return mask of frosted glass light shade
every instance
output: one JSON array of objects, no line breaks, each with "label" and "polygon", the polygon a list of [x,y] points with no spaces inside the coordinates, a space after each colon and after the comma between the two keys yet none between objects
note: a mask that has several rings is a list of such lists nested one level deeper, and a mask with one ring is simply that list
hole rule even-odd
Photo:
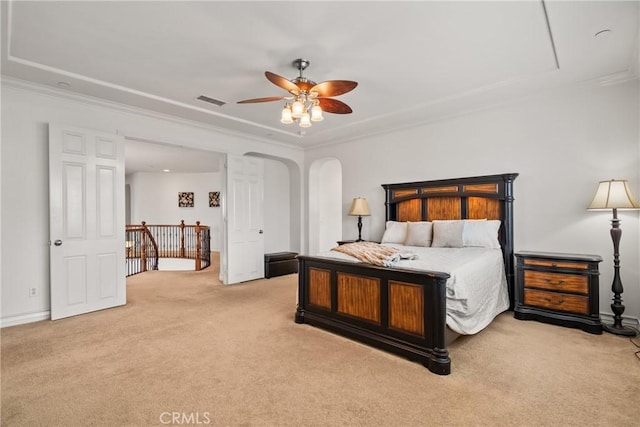
[{"label": "frosted glass light shade", "polygon": [[370,211],[367,202],[365,198],[358,197],[353,199],[351,207],[349,211],[348,215],[353,216],[371,216]]},{"label": "frosted glass light shade", "polygon": [[290,108],[286,107],[282,109],[281,119],[281,123],[285,124],[289,124],[293,122],[292,113]]},{"label": "frosted glass light shade", "polygon": [[311,125],[310,118],[309,114],[305,112],[305,113],[302,114],[299,119],[299,126],[305,128],[310,127]]},{"label": "frosted glass light shade", "polygon": [[612,180],[600,182],[594,197],[587,210],[610,209],[640,209],[640,205],[631,192],[626,180]]},{"label": "frosted glass light shade", "polygon": [[300,118],[304,112],[304,106],[301,102],[296,100],[292,105],[291,110],[292,108],[292,117],[295,118]]},{"label": "frosted glass light shade", "polygon": [[322,121],[324,118],[322,112],[322,108],[318,105],[314,105],[311,110],[311,121]]}]

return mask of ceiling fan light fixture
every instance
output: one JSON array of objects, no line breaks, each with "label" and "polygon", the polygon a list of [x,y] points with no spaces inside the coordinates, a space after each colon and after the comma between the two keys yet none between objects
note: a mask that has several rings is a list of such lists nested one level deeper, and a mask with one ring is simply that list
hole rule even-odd
[{"label": "ceiling fan light fixture", "polygon": [[352,109],[343,102],[332,98],[351,91],[359,84],[355,81],[343,80],[330,80],[316,83],[303,75],[303,71],[309,66],[310,61],[303,59],[297,59],[292,62],[293,66],[299,70],[299,76],[291,80],[265,70],[265,76],[270,82],[287,91],[290,95],[248,99],[237,102],[241,104],[248,104],[286,100],[281,115],[280,122],[284,124],[298,123],[301,128],[309,128],[312,122],[324,121],[323,113],[342,114],[352,114]]},{"label": "ceiling fan light fixture", "polygon": [[311,109],[311,121],[318,122],[324,120],[322,108],[320,106],[316,101]]},{"label": "ceiling fan light fixture", "polygon": [[291,110],[288,104],[283,108],[281,115],[281,123],[285,124],[289,124],[293,123],[292,111]]},{"label": "ceiling fan light fixture", "polygon": [[299,121],[299,126],[303,128],[307,128],[311,126],[310,116],[309,113],[305,112],[300,116]]},{"label": "ceiling fan light fixture", "polygon": [[298,99],[292,104],[291,110],[292,112],[292,117],[296,119],[301,117],[304,112],[305,114],[305,107],[303,103]]}]

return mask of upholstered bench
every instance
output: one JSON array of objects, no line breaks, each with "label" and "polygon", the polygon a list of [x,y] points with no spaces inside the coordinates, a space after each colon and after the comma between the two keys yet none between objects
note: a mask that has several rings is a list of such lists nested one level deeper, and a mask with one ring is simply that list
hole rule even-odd
[{"label": "upholstered bench", "polygon": [[265,278],[268,278],[285,275],[298,272],[298,261],[296,258],[299,253],[291,252],[279,252],[275,253],[264,254],[265,266]]}]

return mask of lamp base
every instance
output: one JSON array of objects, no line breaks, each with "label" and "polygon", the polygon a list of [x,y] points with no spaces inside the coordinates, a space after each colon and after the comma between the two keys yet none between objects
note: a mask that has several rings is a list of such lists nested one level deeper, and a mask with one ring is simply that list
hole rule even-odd
[{"label": "lamp base", "polygon": [[618,335],[632,337],[634,337],[639,334],[636,330],[629,327],[612,325],[603,324],[603,329],[607,332]]}]

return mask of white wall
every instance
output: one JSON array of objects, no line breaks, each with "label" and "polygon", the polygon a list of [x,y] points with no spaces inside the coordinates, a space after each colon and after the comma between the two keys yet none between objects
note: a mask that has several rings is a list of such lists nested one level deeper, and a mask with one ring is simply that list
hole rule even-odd
[{"label": "white wall", "polygon": [[[87,98],[43,87],[25,84],[9,79],[2,79],[1,140],[1,231],[2,235],[1,250],[2,255],[0,280],[2,325],[48,318],[49,302],[49,277],[48,164],[48,123],[53,122],[79,126],[149,140],[166,142],[187,147],[241,155],[247,152],[262,153],[271,157],[287,159],[289,165],[302,165],[303,152],[298,148],[268,143],[216,131],[210,127]],[[28,290],[36,287],[37,295],[30,298]]]},{"label": "white wall", "polygon": [[337,241],[342,239],[342,217],[343,213],[342,198],[342,170],[340,162],[334,158],[317,159],[309,168],[308,191],[308,204],[309,208],[308,223],[308,249],[307,254],[314,255],[327,251],[336,245]]},{"label": "white wall", "polygon": [[288,167],[283,163],[275,160],[267,159],[263,159],[264,163],[264,253],[268,253],[297,250],[290,245],[291,236],[290,228],[291,218],[290,176]]},{"label": "white wall", "polygon": [[[515,250],[522,250],[599,254],[603,259],[600,268],[600,306],[603,313],[611,313],[612,245],[609,233],[611,213],[586,211],[599,181],[609,179],[627,179],[636,195],[640,192],[640,166],[638,85],[637,81],[603,87],[585,85],[544,94],[507,105],[427,124],[423,126],[337,145],[329,145],[306,151],[305,161],[307,165],[320,158],[335,157],[342,163],[343,183],[343,205],[348,205],[353,196],[367,197],[372,214],[362,231],[364,239],[378,239],[382,236],[385,216],[383,184],[515,172],[520,173],[514,184],[515,208]],[[638,210],[621,212],[623,235],[620,248],[622,281],[625,288],[623,296],[627,316],[640,317],[639,222]],[[357,229],[345,211],[343,219],[344,238],[357,238]]]}]

